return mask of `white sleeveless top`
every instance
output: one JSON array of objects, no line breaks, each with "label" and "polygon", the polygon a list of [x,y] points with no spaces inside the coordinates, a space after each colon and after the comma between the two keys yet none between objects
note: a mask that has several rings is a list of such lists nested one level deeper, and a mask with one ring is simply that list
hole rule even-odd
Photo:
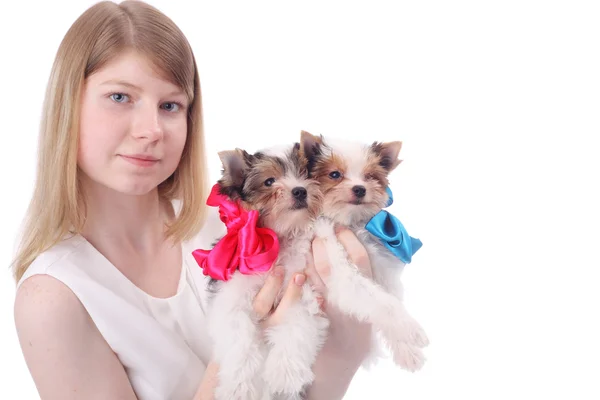
[{"label": "white sleeveless top", "polygon": [[198,237],[182,244],[183,262],[177,293],[169,298],[155,298],[138,288],[84,238],[78,234],[67,239],[36,258],[17,285],[32,275],[47,274],[61,281],[78,297],[103,336],[123,365],[133,388],[139,400],[191,400],[197,390],[211,355],[211,346],[206,327],[207,278],[190,253],[197,248],[209,249],[216,238],[224,233],[224,226],[218,219],[218,215],[209,211],[207,221]]}]

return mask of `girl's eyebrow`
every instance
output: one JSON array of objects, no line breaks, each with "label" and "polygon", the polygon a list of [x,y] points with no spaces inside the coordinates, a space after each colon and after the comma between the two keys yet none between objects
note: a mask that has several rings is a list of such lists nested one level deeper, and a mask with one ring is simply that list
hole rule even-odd
[{"label": "girl's eyebrow", "polygon": [[[142,89],[138,86],[129,82],[122,80],[112,80],[112,79],[104,82],[99,85],[120,85],[132,88],[133,89],[138,91],[142,91]],[[180,89],[176,89],[168,94],[168,96],[172,96],[179,95],[185,96],[185,95],[184,91]]]},{"label": "girl's eyebrow", "polygon": [[109,80],[102,83],[100,84],[103,85],[115,85],[113,84],[129,87],[136,90],[141,90],[141,88],[133,84],[123,80]]}]

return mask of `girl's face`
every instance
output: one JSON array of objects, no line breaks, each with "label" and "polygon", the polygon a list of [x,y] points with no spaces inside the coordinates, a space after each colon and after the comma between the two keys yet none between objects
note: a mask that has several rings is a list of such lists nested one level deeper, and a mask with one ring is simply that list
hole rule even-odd
[{"label": "girl's face", "polygon": [[185,94],[180,88],[164,79],[147,59],[138,53],[132,51],[121,54],[87,79],[82,96],[78,161],[78,166],[88,180],[124,194],[139,195],[152,191],[175,171],[180,160],[187,136],[187,111],[189,103]]}]

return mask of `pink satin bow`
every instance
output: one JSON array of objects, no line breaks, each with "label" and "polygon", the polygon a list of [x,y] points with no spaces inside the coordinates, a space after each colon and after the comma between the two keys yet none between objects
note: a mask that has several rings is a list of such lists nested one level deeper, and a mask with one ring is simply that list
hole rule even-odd
[{"label": "pink satin bow", "polygon": [[268,271],[279,254],[279,242],[275,232],[267,228],[256,227],[259,216],[258,210],[245,210],[238,202],[234,202],[219,192],[219,184],[214,184],[206,204],[210,206],[219,206],[220,220],[227,225],[227,234],[210,250],[197,249],[192,253],[196,261],[203,270],[204,274],[218,280],[228,281],[236,269],[247,275]]}]

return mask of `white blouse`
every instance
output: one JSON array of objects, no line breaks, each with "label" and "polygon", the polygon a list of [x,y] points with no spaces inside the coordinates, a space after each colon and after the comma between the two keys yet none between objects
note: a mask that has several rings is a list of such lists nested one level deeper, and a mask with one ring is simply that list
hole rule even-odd
[{"label": "white blouse", "polygon": [[72,290],[84,306],[102,335],[122,363],[139,400],[188,400],[194,397],[211,354],[211,345],[206,328],[207,284],[209,278],[204,275],[191,254],[197,248],[208,249],[217,237],[225,231],[217,213],[210,212],[202,232],[182,246],[183,262],[177,294],[169,298],[157,298],[149,295],[136,286],[128,279],[84,238],[78,235],[68,238],[39,256],[30,266],[17,285],[34,274],[47,274],[59,280]]}]

